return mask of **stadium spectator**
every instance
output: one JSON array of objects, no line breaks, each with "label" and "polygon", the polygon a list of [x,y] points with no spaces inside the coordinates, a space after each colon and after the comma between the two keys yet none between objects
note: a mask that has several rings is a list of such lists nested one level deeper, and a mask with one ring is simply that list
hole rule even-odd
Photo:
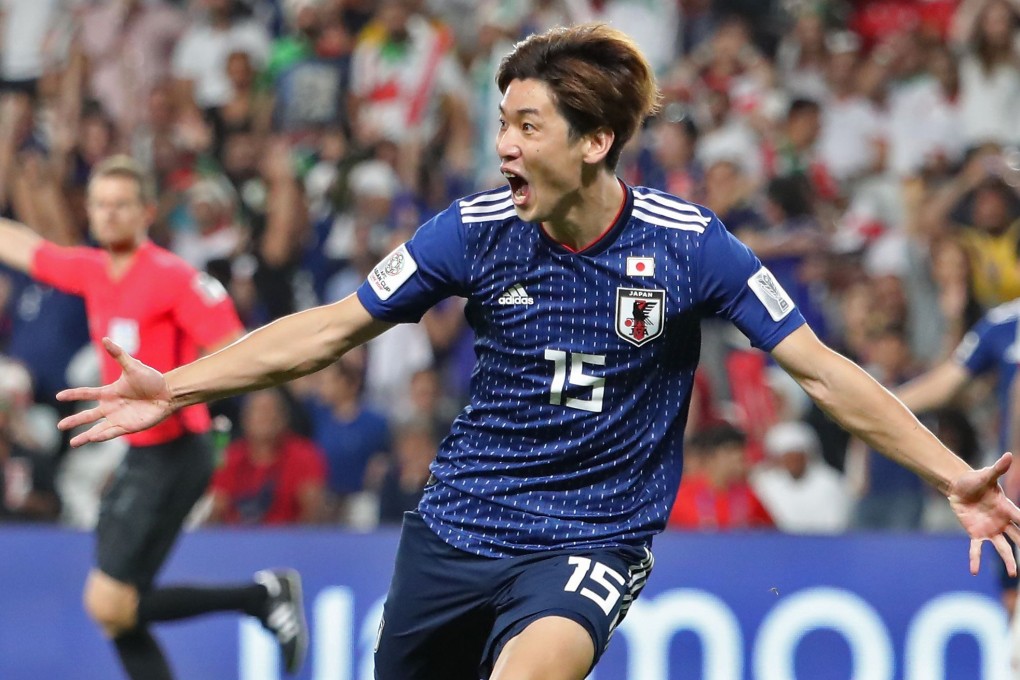
[{"label": "stadium spectator", "polygon": [[433,367],[427,367],[414,372],[409,381],[408,406],[406,413],[398,414],[397,424],[412,421],[422,421],[431,425],[434,437],[447,432],[462,407],[444,393],[440,373]]},{"label": "stadium spectator", "polygon": [[0,268],[0,278],[6,281],[2,286],[7,288],[7,305],[0,304],[0,315],[9,319],[10,325],[5,339],[6,352],[9,356],[22,362],[31,372],[35,392],[33,400],[63,409],[54,398],[54,388],[62,389],[68,386],[67,371],[69,364],[78,351],[88,343],[87,325],[84,306],[81,299],[35,281],[20,272],[6,273]]},{"label": "stadium spectator", "polygon": [[1008,183],[1020,174],[1020,168],[1011,168],[997,148],[987,147],[972,153],[958,174],[936,192],[926,210],[926,218],[930,223],[928,229],[954,231],[967,249],[972,262],[972,280],[977,301],[986,309],[1020,297],[1020,270],[1017,253],[1020,246],[1020,194]]},{"label": "stadium spectator", "polygon": [[849,525],[852,502],[843,476],[823,461],[818,436],[809,425],[796,421],[786,421],[773,426],[765,435],[764,446],[768,459],[753,468],[750,477],[751,487],[781,531],[792,533],[841,533]]},{"label": "stadium spectator", "polygon": [[230,443],[225,450],[225,461],[213,476],[209,492],[212,503],[207,521],[212,523],[256,525],[306,524],[323,522],[326,514],[325,481],[327,464],[324,455],[313,442],[293,433],[289,426],[289,402],[282,391],[275,389],[251,394],[246,399],[241,412],[241,436]]},{"label": "stadium spectator", "polygon": [[698,132],[689,112],[680,102],[671,102],[665,106],[661,114],[652,120],[640,138],[641,146],[628,174],[629,180],[666,191],[689,200],[704,200],[699,194],[704,180],[704,171],[694,156],[697,143]]},{"label": "stadium spectator", "polygon": [[772,528],[776,524],[748,482],[749,466],[746,449],[746,437],[742,432],[725,423],[710,427],[693,436],[691,444],[698,460],[694,474],[685,470],[668,522],[669,528],[713,531]]},{"label": "stadium spectator", "polygon": [[335,521],[347,521],[348,502],[352,496],[365,490],[367,472],[373,458],[388,458],[391,450],[391,436],[388,421],[385,416],[367,407],[363,400],[363,367],[357,363],[353,355],[339,360],[323,371],[319,386],[318,398],[306,402],[311,421],[312,437],[325,456],[328,469],[326,484],[330,517]]},{"label": "stadium spectator", "polygon": [[922,223],[925,204],[931,197],[930,181],[919,177],[905,183],[903,190],[906,224],[904,229],[903,280],[910,310],[908,321],[911,345],[916,356],[928,367],[949,357],[965,334],[978,320],[984,311],[976,296],[970,255],[958,235],[930,228]]},{"label": "stadium spectator", "polygon": [[[112,642],[125,670],[132,680],[171,679],[169,663],[149,629],[150,624],[216,611],[233,610],[256,616],[277,635],[287,667],[295,670],[303,661],[304,624],[299,603],[293,600],[299,589],[296,571],[260,571],[256,582],[228,587],[155,586],[155,580],[191,509],[204,492],[213,470],[212,452],[204,436],[210,424],[207,409],[188,409],[160,426],[128,438],[131,446],[105,496],[96,531],[97,563],[88,574],[84,594],[85,609]],[[168,368],[198,355],[200,349],[217,349],[240,336],[241,327],[223,288],[148,240],[147,231],[152,212],[149,186],[138,165],[125,156],[113,156],[97,166],[87,186],[91,233],[102,248],[60,247],[17,222],[0,221],[0,261],[57,288],[85,298],[92,341],[101,347],[104,338],[114,338],[150,363]],[[270,625],[268,617],[283,606],[288,614]],[[116,364],[104,359],[103,376],[108,376]]]},{"label": "stadium spectator", "polygon": [[[856,497],[852,525],[857,529],[880,530],[918,530],[921,526],[925,501],[925,488],[920,479],[905,467],[885,457],[856,438],[851,442],[846,468]],[[865,367],[881,383],[893,390],[915,375],[917,370],[902,328],[890,327],[874,332],[869,339]]]},{"label": "stadium spectator", "polygon": [[792,28],[785,33],[779,45],[775,56],[777,75],[794,96],[815,100],[822,100],[827,93],[826,73],[829,67],[830,55],[830,44],[826,39],[826,27],[820,4],[804,6],[795,16]]},{"label": "stadium spectator", "polygon": [[190,23],[177,43],[172,58],[172,72],[177,81],[178,101],[182,107],[203,110],[228,104],[233,94],[227,68],[228,56],[241,49],[250,55],[257,69],[261,69],[268,59],[271,43],[270,37],[266,29],[239,0],[201,0],[202,17]]},{"label": "stadium spectator", "polygon": [[418,506],[430,476],[430,466],[435,457],[438,447],[437,433],[432,422],[424,419],[411,419],[400,424],[395,427],[392,461],[378,486],[378,524],[401,525],[405,512],[414,511]]},{"label": "stadium spectator", "polygon": [[825,93],[821,109],[822,115],[818,144],[818,157],[828,173],[840,184],[840,191],[843,196],[852,195],[852,182],[879,170],[884,163],[887,144],[882,116],[877,106],[861,90],[859,81],[861,69],[860,38],[852,32],[842,31],[830,34],[826,39],[829,56],[825,69]]},{"label": "stadium spectator", "polygon": [[447,172],[465,173],[471,169],[472,131],[464,91],[465,75],[454,58],[452,36],[448,27],[438,24],[415,10],[415,3],[404,0],[382,0],[373,22],[363,30],[353,53],[351,68],[352,123],[358,143],[367,147],[386,139],[400,145],[400,177],[406,185],[419,189],[422,174],[433,161],[429,153],[438,153]]},{"label": "stadium spectator", "polygon": [[55,486],[56,458],[41,449],[27,420],[29,407],[32,403],[30,376],[24,367],[0,355],[0,523],[15,521],[57,521],[61,510],[61,501]]},{"label": "stadium spectator", "polygon": [[818,159],[817,144],[821,130],[821,105],[813,100],[798,98],[790,103],[783,123],[776,132],[764,141],[762,151],[765,174],[768,179],[802,177],[809,183],[816,201],[832,201],[838,197],[838,188],[822,162]]},{"label": "stadium spectator", "polygon": [[228,54],[225,65],[226,74],[231,86],[231,93],[228,100],[219,105],[208,108],[205,113],[210,122],[215,140],[222,140],[231,130],[250,130],[259,138],[263,138],[269,133],[272,113],[272,101],[263,90],[259,89],[256,82],[257,72],[251,55],[243,50],[234,50]]},{"label": "stadium spectator", "polygon": [[696,152],[696,158],[703,167],[710,168],[718,162],[738,163],[742,172],[749,178],[752,186],[756,186],[765,180],[765,168],[759,135],[748,122],[733,112],[730,95],[726,91],[708,90],[704,95],[704,103],[699,106],[699,111],[695,120],[699,130],[699,141]]},{"label": "stadium spectator", "polygon": [[1020,8],[1014,0],[963,0],[954,19],[953,32],[953,45],[964,52],[960,66],[960,105],[963,125],[960,134],[966,147],[974,147],[989,143],[1001,145],[1020,143],[1020,132],[1015,123],[1015,112],[1020,109]]},{"label": "stadium spectator", "polygon": [[7,205],[10,178],[15,175],[15,157],[25,134],[32,129],[33,114],[41,82],[50,71],[57,70],[66,56],[66,45],[74,28],[70,21],[69,8],[59,0],[41,0],[37,2],[4,2],[0,8],[1,23],[0,46],[0,210]]},{"label": "stadium spectator", "polygon": [[153,90],[170,75],[170,58],[187,23],[185,15],[179,8],[164,0],[114,0],[85,6],[80,16],[79,45],[88,61],[88,93],[91,98],[101,102],[122,135],[129,136],[146,118],[145,106]]},{"label": "stadium spectator", "polygon": [[575,17],[573,23],[600,22],[616,27],[632,37],[639,44],[645,46],[647,56],[655,74],[661,76],[668,72],[679,51],[677,42],[680,24],[680,7],[676,0],[588,0],[582,3],[573,3],[581,8],[580,15]]},{"label": "stadium spectator", "polygon": [[350,95],[349,86],[351,58],[355,40],[341,14],[341,3],[318,0],[298,0],[286,4],[286,18],[289,31],[275,40],[263,78],[272,88],[274,129],[297,135],[308,135],[323,127],[340,126],[350,130],[349,112],[345,105]]},{"label": "stadium spectator", "polygon": [[235,199],[231,185],[222,176],[208,176],[198,180],[186,191],[188,219],[176,228],[171,236],[171,250],[199,271],[206,271],[210,262],[217,260],[229,261],[241,253],[249,233],[235,220],[236,212]]},{"label": "stadium spectator", "polygon": [[940,82],[932,76],[928,68],[928,54],[917,31],[904,28],[873,51],[871,61],[883,69],[883,96],[887,120],[888,166],[891,173],[898,178],[911,176],[933,161],[941,143],[936,139],[932,139],[929,121],[939,108],[946,104]]}]

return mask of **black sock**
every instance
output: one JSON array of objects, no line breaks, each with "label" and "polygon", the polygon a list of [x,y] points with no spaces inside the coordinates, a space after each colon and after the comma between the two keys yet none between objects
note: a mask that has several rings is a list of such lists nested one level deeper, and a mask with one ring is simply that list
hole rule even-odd
[{"label": "black sock", "polygon": [[226,611],[236,611],[259,617],[262,615],[267,596],[267,590],[263,585],[254,583],[248,585],[233,587],[205,587],[183,586],[162,587],[140,594],[138,612],[139,626],[152,622],[177,620],[211,612]]},{"label": "black sock", "polygon": [[117,637],[113,641],[116,651],[127,674],[131,680],[174,680],[171,671],[164,655],[158,643],[146,627],[140,626]]}]

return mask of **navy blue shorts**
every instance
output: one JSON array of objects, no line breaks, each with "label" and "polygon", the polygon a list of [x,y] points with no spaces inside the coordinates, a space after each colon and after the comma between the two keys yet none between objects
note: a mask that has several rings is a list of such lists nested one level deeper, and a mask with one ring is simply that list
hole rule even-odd
[{"label": "navy blue shorts", "polygon": [[594,643],[595,661],[601,656],[614,630],[645,583],[653,562],[651,552],[644,548],[622,547],[591,550],[551,550],[518,557],[498,559],[475,556],[450,546],[429,529],[419,514],[406,512],[393,576],[376,645],[375,672],[376,680],[476,680],[488,677],[503,646],[533,621],[548,616],[560,616],[576,621],[588,631]]}]

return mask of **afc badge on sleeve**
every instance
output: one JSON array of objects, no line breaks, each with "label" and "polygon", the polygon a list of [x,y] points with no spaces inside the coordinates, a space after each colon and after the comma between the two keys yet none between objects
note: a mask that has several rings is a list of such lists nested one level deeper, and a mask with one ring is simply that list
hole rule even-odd
[{"label": "afc badge on sleeve", "polygon": [[636,346],[641,346],[663,334],[665,315],[665,291],[660,289],[638,289],[617,287],[616,315],[615,326],[617,335]]},{"label": "afc badge on sleeve", "polygon": [[417,269],[417,265],[407,248],[406,244],[398,247],[378,264],[373,269],[368,276],[368,282],[381,300],[386,301],[401,286],[406,282]]},{"label": "afc badge on sleeve", "polygon": [[786,317],[795,307],[794,302],[767,268],[762,267],[746,282],[756,296],[766,309],[774,321],[779,321]]}]

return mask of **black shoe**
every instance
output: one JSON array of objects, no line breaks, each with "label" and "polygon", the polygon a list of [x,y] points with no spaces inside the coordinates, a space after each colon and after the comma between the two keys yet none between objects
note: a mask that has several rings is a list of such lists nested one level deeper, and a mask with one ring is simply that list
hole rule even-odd
[{"label": "black shoe", "polygon": [[254,579],[268,590],[268,596],[264,612],[260,619],[264,627],[274,634],[278,642],[286,671],[291,674],[297,673],[303,664],[306,656],[308,641],[308,628],[304,613],[300,574],[294,569],[280,569],[278,570],[263,570],[256,573]]}]

